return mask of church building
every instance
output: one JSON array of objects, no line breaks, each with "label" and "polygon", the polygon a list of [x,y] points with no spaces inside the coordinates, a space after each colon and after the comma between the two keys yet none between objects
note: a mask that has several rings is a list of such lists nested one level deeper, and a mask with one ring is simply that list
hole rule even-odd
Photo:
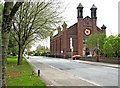
[{"label": "church building", "polygon": [[97,33],[99,34],[102,33],[106,34],[106,26],[104,25],[100,28],[96,25],[97,19],[97,14],[96,16],[97,11],[97,7],[93,4],[94,5],[90,8],[91,12],[91,17],[87,16],[84,19],[83,16],[83,8],[84,8],[81,3],[80,3],[78,7],[77,8],[77,23],[74,24],[68,28],[67,29],[67,24],[64,22],[61,29],[60,25],[57,29],[58,31],[58,32],[55,36],[51,36],[50,39],[50,51],[51,55],[57,56],[70,57],[73,55],[78,55],[85,56],[93,53],[91,52],[93,51],[89,51],[89,47],[86,47],[86,42],[89,37],[94,34]]}]

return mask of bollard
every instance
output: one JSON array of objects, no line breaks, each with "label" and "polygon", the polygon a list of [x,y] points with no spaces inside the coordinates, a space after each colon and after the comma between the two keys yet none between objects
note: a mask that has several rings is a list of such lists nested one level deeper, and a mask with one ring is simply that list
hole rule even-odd
[{"label": "bollard", "polygon": [[38,68],[38,76],[40,76],[40,70]]}]

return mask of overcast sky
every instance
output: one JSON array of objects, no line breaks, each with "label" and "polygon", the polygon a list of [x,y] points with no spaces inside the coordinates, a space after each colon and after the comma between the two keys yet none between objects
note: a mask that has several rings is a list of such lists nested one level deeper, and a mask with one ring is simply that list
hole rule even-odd
[{"label": "overcast sky", "polygon": [[[91,18],[91,13],[90,9],[94,3],[97,8],[97,26],[100,27],[104,24],[107,27],[106,32],[107,35],[117,35],[118,33],[118,3],[120,0],[61,0],[64,2],[64,6],[67,6],[66,10],[64,11],[63,15],[66,19],[63,20],[64,22],[65,20],[68,25],[68,27],[73,25],[73,24],[77,22],[77,9],[76,9],[80,2],[82,4],[84,8],[83,11],[83,17],[90,16]],[[48,46],[49,48],[49,39],[47,42],[47,39],[44,43],[43,41],[43,44]]]},{"label": "overcast sky", "polygon": [[[73,25],[73,24],[77,22],[77,9],[76,9],[80,2],[81,4],[82,2],[83,8],[84,6],[83,13],[83,17],[90,16],[91,16],[91,12],[90,9],[94,3],[97,8],[97,26],[100,27],[104,24],[107,27],[106,32],[107,35],[112,35],[110,34],[117,35],[118,33],[118,3],[120,0],[59,0],[62,1],[65,7],[67,6],[66,10],[64,11],[63,16],[67,19],[63,19],[64,22],[65,20],[68,25],[68,27]],[[5,0],[0,0],[0,1],[4,1]],[[36,0],[38,1],[40,0]]]},{"label": "overcast sky", "polygon": [[91,18],[91,13],[90,9],[94,3],[97,8],[97,26],[100,27],[101,27],[104,23],[107,28],[106,30],[107,34],[107,35],[111,35],[111,33],[114,35],[118,34],[118,1],[120,0],[64,0],[67,5],[68,3],[68,6],[65,12],[64,11],[64,16],[67,16],[68,23],[67,21],[68,26],[72,26],[71,25],[77,22],[77,10],[76,8],[79,4],[80,3],[82,4],[84,8],[83,11],[83,17],[90,16]]}]

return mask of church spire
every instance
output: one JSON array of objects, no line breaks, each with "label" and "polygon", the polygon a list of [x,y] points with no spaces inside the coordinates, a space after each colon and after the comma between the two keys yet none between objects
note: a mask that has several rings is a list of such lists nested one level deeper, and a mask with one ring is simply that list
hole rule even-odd
[{"label": "church spire", "polygon": [[104,29],[104,31],[107,27],[103,24],[101,28],[102,29]]},{"label": "church spire", "polygon": [[97,18],[96,13],[97,7],[93,4],[90,10],[91,10],[91,18]]},{"label": "church spire", "polygon": [[83,18],[83,8],[84,8],[80,2],[77,8],[77,18]]}]

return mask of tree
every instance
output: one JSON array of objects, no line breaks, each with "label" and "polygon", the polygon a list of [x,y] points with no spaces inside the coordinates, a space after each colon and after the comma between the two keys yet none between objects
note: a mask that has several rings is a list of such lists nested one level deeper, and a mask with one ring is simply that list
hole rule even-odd
[{"label": "tree", "polygon": [[[2,42],[1,39],[2,41],[1,34],[1,27],[2,23],[1,25],[2,21],[2,13],[3,9],[3,5],[0,1],[0,70],[1,72],[2,70],[2,62],[1,64],[2,58],[1,59],[2,55],[2,49],[1,44],[2,46]],[[1,79],[2,77],[2,75],[0,71],[0,77]],[[1,85],[2,82],[0,82],[0,85]],[[0,86],[0,87],[1,87],[2,86]]]},{"label": "tree", "polygon": [[50,0],[44,1],[46,0],[42,0],[36,3],[31,2],[27,2],[22,5],[19,10],[16,14],[14,18],[13,25],[13,31],[11,31],[12,34],[16,41],[17,41],[18,45],[18,64],[19,66],[22,62],[22,55],[24,51],[24,50],[29,43],[34,40],[39,39],[44,39],[48,37],[49,35],[50,37],[50,33],[54,31],[54,27],[56,27],[61,20],[59,19],[61,19],[60,12],[59,12],[56,10],[60,8],[60,6],[58,2],[56,6],[56,1],[54,0]]},{"label": "tree", "polygon": [[107,37],[105,43],[104,44],[103,51],[105,56],[110,57],[120,57],[120,48],[119,50],[120,46],[120,43],[119,45],[120,40],[120,36],[116,36],[110,35],[112,36]]},{"label": "tree", "polygon": [[2,32],[1,30],[2,38],[2,86],[5,87],[6,87],[6,82],[5,75],[6,71],[5,73],[5,68],[7,56],[7,52],[9,39],[9,33],[11,28],[12,22],[12,20],[15,14],[19,8],[20,4],[21,6],[23,2],[16,2],[15,4],[12,2],[7,2],[7,0],[5,0],[3,12],[2,21]]},{"label": "tree", "polygon": [[49,52],[50,51],[48,47],[44,46],[38,45],[36,51],[43,52],[41,53],[45,52]]},{"label": "tree", "polygon": [[102,54],[103,45],[105,41],[106,35],[104,34],[94,34],[90,36],[87,41],[87,47],[88,47],[93,51],[95,49],[99,49]]},{"label": "tree", "polygon": [[8,54],[13,55],[13,56],[17,55],[18,49],[17,43],[11,34],[10,33],[9,39],[8,50]]}]

